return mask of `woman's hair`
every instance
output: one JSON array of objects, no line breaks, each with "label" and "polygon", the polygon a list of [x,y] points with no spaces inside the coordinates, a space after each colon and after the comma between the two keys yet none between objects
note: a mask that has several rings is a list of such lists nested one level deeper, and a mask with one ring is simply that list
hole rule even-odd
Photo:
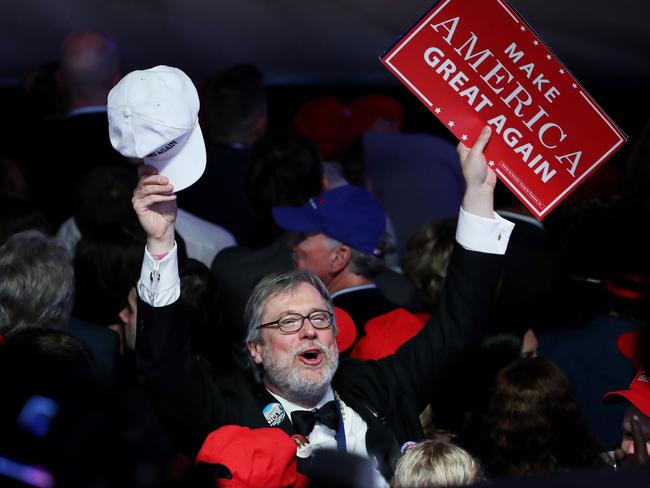
[{"label": "woman's hair", "polygon": [[457,223],[457,219],[447,219],[436,223],[425,225],[409,237],[406,246],[406,252],[402,260],[402,268],[406,276],[411,279],[422,293],[427,304],[435,307],[443,288],[449,262],[454,243]]},{"label": "woman's hair", "polygon": [[599,453],[602,449],[593,435],[576,403],[571,387],[559,368],[548,359],[537,357],[522,357],[500,371],[496,378],[495,391],[489,403],[481,434],[484,453],[483,459],[488,470],[495,476],[524,475],[563,469],[593,466],[600,463]]},{"label": "woman's hair", "polygon": [[422,442],[415,447],[408,450],[397,463],[395,474],[390,486],[397,488],[410,488],[469,485],[480,482],[483,478],[479,463],[465,450],[453,444],[431,440],[427,440]]}]

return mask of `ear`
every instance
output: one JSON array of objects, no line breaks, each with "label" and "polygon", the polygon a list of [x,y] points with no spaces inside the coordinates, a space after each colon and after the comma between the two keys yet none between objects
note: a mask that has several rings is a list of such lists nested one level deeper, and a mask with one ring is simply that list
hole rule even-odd
[{"label": "ear", "polygon": [[337,274],[348,266],[351,256],[351,249],[345,245],[341,245],[340,247],[332,251],[330,255],[330,259],[329,263],[330,267],[330,272],[333,274]]},{"label": "ear", "polygon": [[130,314],[129,308],[128,307],[124,307],[118,314],[118,315],[123,324],[127,324]]},{"label": "ear", "polygon": [[262,345],[259,343],[252,342],[248,342],[247,347],[256,365],[257,364],[258,365],[262,363],[261,349]]},{"label": "ear", "polygon": [[323,172],[321,180],[321,188],[323,192],[329,190],[329,178],[327,174]]}]

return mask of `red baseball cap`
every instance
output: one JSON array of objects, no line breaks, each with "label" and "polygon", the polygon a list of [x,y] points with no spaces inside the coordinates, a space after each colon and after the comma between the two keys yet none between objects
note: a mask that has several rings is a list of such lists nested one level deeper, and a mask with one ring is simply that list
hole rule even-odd
[{"label": "red baseball cap", "polygon": [[613,403],[625,400],[630,402],[640,411],[645,415],[650,417],[650,376],[642,369],[640,369],[630,384],[629,389],[607,393],[603,398],[604,403]]},{"label": "red baseball cap", "polygon": [[408,340],[417,334],[424,326],[423,322],[415,315],[402,308],[399,308],[388,313],[374,318],[368,321],[365,326],[366,335],[358,341],[351,353],[351,357],[365,360],[372,359],[380,359],[388,355],[395,353],[398,348]]},{"label": "red baseball cap", "polygon": [[370,128],[375,121],[381,117],[393,121],[401,128],[403,124],[403,109],[400,103],[395,99],[389,96],[379,93],[362,96],[356,99],[349,104],[352,118],[351,123],[351,131],[354,137],[357,137]]},{"label": "red baseball cap", "polygon": [[352,141],[349,128],[351,118],[349,109],[333,96],[327,96],[307,101],[300,106],[291,123],[291,129],[298,134],[310,140],[317,148],[324,160],[335,159],[345,151]]},{"label": "red baseball cap", "polygon": [[209,434],[197,456],[196,462],[224,465],[231,473],[231,479],[218,479],[218,487],[238,487],[268,488],[307,487],[307,478],[297,472],[296,442],[286,433],[279,428],[266,428],[250,429],[246,427],[227,425]]}]

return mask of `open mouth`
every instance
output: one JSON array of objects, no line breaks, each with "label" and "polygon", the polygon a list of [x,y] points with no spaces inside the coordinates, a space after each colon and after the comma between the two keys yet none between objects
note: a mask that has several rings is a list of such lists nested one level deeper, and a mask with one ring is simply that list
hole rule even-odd
[{"label": "open mouth", "polygon": [[309,365],[319,365],[322,361],[324,356],[323,352],[319,349],[314,347],[315,348],[309,348],[301,352],[298,357],[302,363]]}]

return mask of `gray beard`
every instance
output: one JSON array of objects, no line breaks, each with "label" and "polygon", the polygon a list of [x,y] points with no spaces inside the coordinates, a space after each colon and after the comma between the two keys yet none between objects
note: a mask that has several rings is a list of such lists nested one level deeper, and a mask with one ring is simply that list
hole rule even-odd
[{"label": "gray beard", "polygon": [[[261,352],[265,382],[271,383],[279,395],[295,404],[308,408],[317,404],[325,395],[338,366],[338,349],[335,342],[329,349],[318,341],[310,341],[308,345],[321,348],[325,356],[325,362],[314,369],[322,369],[323,373],[320,380],[315,381],[301,375],[299,369],[292,365],[298,351],[292,351],[290,357],[280,358],[275,356],[264,346]],[[310,368],[304,365],[301,367]]]}]

